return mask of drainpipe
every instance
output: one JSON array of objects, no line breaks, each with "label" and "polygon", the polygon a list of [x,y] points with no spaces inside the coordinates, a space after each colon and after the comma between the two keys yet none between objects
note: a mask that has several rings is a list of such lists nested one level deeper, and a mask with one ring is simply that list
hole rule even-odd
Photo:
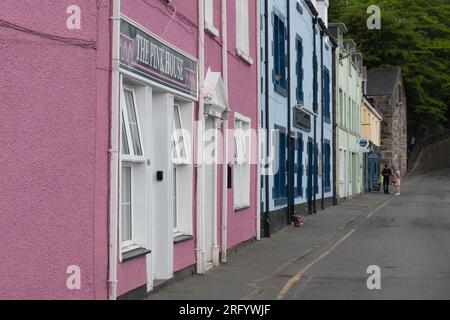
[{"label": "drainpipe", "polygon": [[205,35],[204,31],[205,27],[204,14],[204,0],[198,0],[198,10],[199,22],[198,33],[199,31],[198,40],[199,68],[199,95],[198,128],[197,163],[197,201],[196,205],[197,229],[197,246],[196,250],[197,256],[197,273],[202,274],[206,272],[206,254],[204,246],[204,185],[204,174],[203,153],[204,115],[204,45]]},{"label": "drainpipe", "polygon": [[[314,154],[313,167],[313,213],[317,213],[316,206],[316,199],[317,177],[317,157],[318,159],[316,143],[317,145],[317,116],[314,116],[314,137],[313,156]],[[317,43],[316,36],[317,32],[316,28],[317,24],[317,16],[314,16],[313,21],[313,47],[314,45],[313,52],[313,90],[315,85],[317,87],[317,72],[318,74],[317,65]],[[317,94],[315,91],[313,94],[313,105],[315,108],[318,104],[317,98]],[[313,111],[316,112],[316,110]]]},{"label": "drainpipe", "polygon": [[265,196],[264,229],[264,237],[270,237],[270,224],[269,213],[270,205],[269,198],[270,200],[269,185],[269,176],[267,171],[270,167],[268,161],[270,158],[270,150],[269,146],[270,138],[269,106],[270,101],[269,90],[270,81],[269,80],[269,48],[270,44],[269,37],[269,0],[265,0],[265,51],[264,55],[265,63],[265,117],[266,139],[266,144],[265,179]]},{"label": "drainpipe", "polygon": [[111,139],[110,160],[110,183],[109,206],[109,254],[108,277],[108,296],[110,300],[117,300],[117,274],[118,252],[118,219],[119,197],[119,188],[120,152],[119,141],[120,129],[120,74],[119,70],[120,56],[120,14],[121,0],[113,0],[112,5],[112,65],[111,88]]},{"label": "drainpipe", "polygon": [[[260,62],[261,56],[260,52],[261,38],[261,32],[260,9],[260,1],[256,1],[257,23],[257,46],[256,44],[257,51],[257,65],[256,63],[257,71],[257,126],[258,130],[257,135],[258,140],[256,153],[257,157],[257,172],[256,179],[257,183],[256,190],[256,240],[261,240],[261,202],[260,198],[261,196],[260,192],[261,188],[261,174],[260,151],[259,130],[261,126],[261,94],[260,90],[261,86],[261,72],[260,68],[261,66]],[[222,1],[225,2],[225,0]]]},{"label": "drainpipe", "polygon": [[338,205],[337,194],[337,151],[338,147],[337,142],[337,95],[338,90],[337,85],[337,81],[336,76],[337,78],[336,51],[336,47],[333,43],[332,56],[332,75],[333,75],[332,79],[333,109],[333,121],[332,119],[333,127],[333,185],[333,205]]},{"label": "drainpipe", "polygon": [[[221,238],[222,252],[221,261],[226,264],[227,260],[227,238],[228,198],[228,130],[229,126],[228,115],[223,122],[223,163],[222,180],[223,184],[222,186],[223,190],[222,195],[222,240]],[[222,0],[222,49],[222,73],[226,96],[228,101],[228,52],[227,29],[227,4],[225,0]]]},{"label": "drainpipe", "polygon": [[324,43],[324,30],[321,30],[320,37],[321,35],[321,42],[320,40],[321,50],[321,67],[320,71],[321,77],[321,111],[322,109],[321,116],[321,148],[322,150],[321,155],[322,167],[321,165],[322,173],[321,179],[322,183],[321,208],[323,211],[325,207],[324,202],[324,194],[325,196],[324,189],[325,182],[324,175],[324,76],[324,71],[323,73],[324,66],[323,55],[324,55],[323,51]]},{"label": "drainpipe", "polygon": [[286,159],[287,157],[287,175],[288,179],[287,183],[288,201],[287,224],[290,224],[293,214],[291,204],[295,199],[291,199],[293,193],[292,191],[293,185],[291,185],[291,177],[294,173],[291,170],[291,153],[292,148],[291,141],[291,106],[292,102],[291,93],[291,21],[290,17],[291,13],[291,0],[287,0],[287,57],[288,64],[287,67],[287,81],[288,85],[287,92],[288,96],[287,117],[287,124],[288,149]]}]

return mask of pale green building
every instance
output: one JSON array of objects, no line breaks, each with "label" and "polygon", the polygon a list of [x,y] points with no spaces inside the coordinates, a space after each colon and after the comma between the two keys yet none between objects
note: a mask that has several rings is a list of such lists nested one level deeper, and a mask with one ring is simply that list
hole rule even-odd
[{"label": "pale green building", "polygon": [[363,101],[363,64],[362,55],[356,51],[356,46],[353,40],[344,39],[347,29],[344,23],[330,24],[329,29],[336,38],[340,46],[336,50],[336,83],[335,87],[336,107],[336,176],[336,193],[338,198],[352,198],[362,192],[363,164],[363,158],[358,146],[358,140],[360,137],[361,124],[360,120]]}]

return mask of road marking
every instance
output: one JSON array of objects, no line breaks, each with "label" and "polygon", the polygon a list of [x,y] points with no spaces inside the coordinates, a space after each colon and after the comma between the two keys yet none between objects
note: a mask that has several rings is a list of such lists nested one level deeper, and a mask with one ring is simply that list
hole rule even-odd
[{"label": "road marking", "polygon": [[[294,276],[289,279],[277,296],[277,300],[282,300],[292,287],[296,283],[300,280],[303,275],[314,265],[325,257],[333,251],[337,247],[354,233],[356,229],[352,229],[351,231],[342,238],[334,245],[327,251],[321,255],[316,259],[312,262],[306,266]],[[390,199],[375,209],[367,215],[367,219],[373,216],[377,212],[390,203],[391,203],[394,198]],[[408,185],[418,180],[422,176],[420,176],[403,185]]]},{"label": "road marking", "polygon": [[390,199],[390,200],[381,205],[375,209],[370,213],[369,214],[368,216],[367,214],[367,218],[369,218],[373,216],[373,215],[384,207],[392,201],[394,199]]},{"label": "road marking", "polygon": [[297,283],[301,278],[311,267],[322,259],[330,253],[343,242],[352,235],[355,231],[355,229],[353,229],[342,238],[334,245],[327,251],[321,255],[312,262],[306,266],[294,276],[287,281],[287,282],[279,293],[276,300],[280,300],[284,298],[285,296],[295,283]]}]

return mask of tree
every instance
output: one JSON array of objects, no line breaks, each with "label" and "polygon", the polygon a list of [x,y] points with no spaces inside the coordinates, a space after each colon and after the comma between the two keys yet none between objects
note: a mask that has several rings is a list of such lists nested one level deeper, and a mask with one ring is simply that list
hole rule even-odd
[{"label": "tree", "polygon": [[335,0],[330,2],[330,20],[344,22],[350,31],[347,36],[354,39],[364,56],[365,65],[369,68],[374,68],[401,65],[408,97],[408,117],[409,131],[411,135],[416,135],[426,131],[436,131],[449,124],[450,78],[448,72],[450,68],[450,3],[446,0],[436,0],[432,1],[424,0],[380,0],[371,2],[381,7],[382,21],[381,30],[368,30],[366,23],[369,16],[366,12],[368,5],[365,0]]}]

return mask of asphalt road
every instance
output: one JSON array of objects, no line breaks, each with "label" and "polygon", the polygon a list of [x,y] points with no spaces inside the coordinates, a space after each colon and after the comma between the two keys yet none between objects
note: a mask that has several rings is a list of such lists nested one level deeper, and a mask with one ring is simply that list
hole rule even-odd
[{"label": "asphalt road", "polygon": [[[450,169],[413,179],[403,186],[401,196],[388,198],[384,203],[354,224],[339,237],[307,259],[289,267],[289,276],[278,293],[278,299],[444,299],[450,299]],[[367,268],[372,265],[380,267],[381,290],[369,290],[367,286],[368,273]]]},{"label": "asphalt road", "polygon": [[[301,228],[287,227],[271,237],[244,246],[236,253],[229,256],[229,262],[213,269],[205,275],[196,275],[155,290],[147,299],[152,300],[223,300],[330,299],[450,299],[450,169],[410,179],[403,184],[401,197],[370,192],[350,201],[343,201],[337,206],[330,207],[316,215],[306,217],[306,224]],[[367,273],[368,266],[379,266],[381,290],[369,290],[366,283],[371,274]]]}]

